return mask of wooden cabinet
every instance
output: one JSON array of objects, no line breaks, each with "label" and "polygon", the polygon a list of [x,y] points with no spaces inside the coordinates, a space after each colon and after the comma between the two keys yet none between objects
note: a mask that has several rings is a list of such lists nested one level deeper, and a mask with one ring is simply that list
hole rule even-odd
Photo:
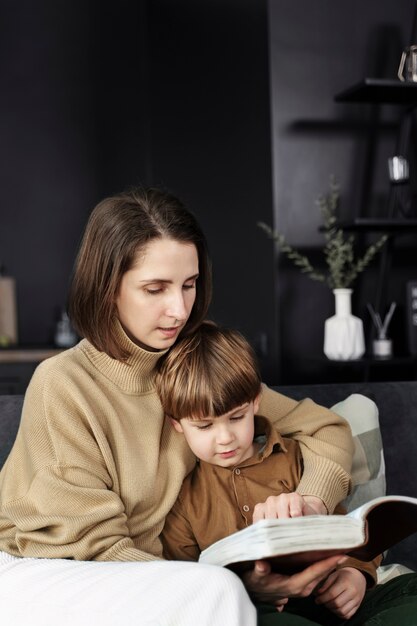
[{"label": "wooden cabinet", "polygon": [[13,395],[24,393],[35,369],[39,363],[45,359],[60,353],[60,349],[52,347],[43,347],[39,348],[14,348],[0,349],[0,395],[9,394]]}]

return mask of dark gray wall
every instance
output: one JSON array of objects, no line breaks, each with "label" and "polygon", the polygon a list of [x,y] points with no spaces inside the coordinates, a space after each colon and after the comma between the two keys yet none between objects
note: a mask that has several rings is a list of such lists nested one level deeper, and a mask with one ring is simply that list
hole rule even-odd
[{"label": "dark gray wall", "polygon": [[48,0],[34,3],[29,0],[1,1],[0,6],[1,41],[0,72],[2,95],[0,101],[2,194],[0,232],[0,259],[17,282],[19,340],[22,345],[51,343],[57,312],[65,306],[70,273],[83,226],[91,209],[103,195],[119,190],[128,184],[146,180],[146,111],[141,98],[141,89],[145,94],[141,29],[145,30],[142,4],[123,0],[119,3]]},{"label": "dark gray wall", "polygon": [[[324,319],[333,313],[332,295],[326,288],[305,278],[281,259],[275,265],[272,245],[256,227],[256,221],[274,222],[296,244],[317,253],[321,243],[315,199],[326,187],[329,174],[338,176],[343,194],[341,211],[345,217],[366,208],[376,215],[384,210],[386,198],[385,159],[392,151],[397,110],[387,110],[376,170],[370,171],[367,135],[373,117],[370,109],[333,103],[334,94],[367,75],[394,77],[402,48],[408,43],[414,2],[389,0],[328,2],[245,0],[119,0],[41,0],[0,0],[0,77],[3,95],[0,99],[2,197],[0,231],[0,258],[18,282],[19,335],[22,344],[45,344],[51,341],[57,309],[64,306],[74,255],[89,211],[100,198],[137,183],[163,185],[179,195],[193,209],[206,231],[213,258],[215,289],[211,315],[220,322],[240,328],[259,350],[264,377],[270,383],[308,381],[321,369],[305,355],[320,356]],[[393,276],[394,296],[400,298],[405,277],[416,273],[406,245],[401,244],[400,262]],[[375,278],[371,272],[357,286],[354,303],[356,313],[366,317],[365,302]],[[369,192],[372,173],[375,185]]]},{"label": "dark gray wall", "polygon": [[268,40],[266,2],[255,0],[187,1],[103,0],[40,0],[0,0],[0,78],[3,96],[0,100],[2,196],[0,231],[0,258],[18,283],[19,336],[21,344],[45,344],[51,341],[57,311],[65,305],[70,272],[82,229],[90,210],[100,198],[134,184],[159,184],[178,194],[196,214],[205,229],[213,258],[215,289],[211,315],[220,322],[240,328],[260,351],[265,378],[275,375],[276,339],[273,295],[269,288],[273,274],[272,249],[256,238],[256,218],[272,220],[269,111]]},{"label": "dark gray wall", "polygon": [[67,282],[72,263],[73,251],[84,218],[95,195],[96,180],[93,97],[91,79],[92,70],[89,49],[89,18],[80,8],[82,4],[51,1],[36,3],[25,0],[17,2],[3,0],[0,5],[0,79],[1,83],[0,116],[1,131],[0,154],[1,187],[0,258],[7,270],[17,279],[19,332],[22,343],[47,343],[53,328],[55,309],[65,305]]},{"label": "dark gray wall", "polygon": [[[341,187],[340,218],[345,219],[367,215],[371,217],[385,216],[387,208],[388,181],[387,158],[394,155],[399,108],[388,106],[380,110],[382,124],[374,146],[369,139],[378,113],[372,105],[335,103],[333,96],[367,77],[395,79],[402,50],[410,41],[415,1],[378,0],[339,2],[298,0],[270,1],[269,6],[274,208],[274,225],[287,236],[289,242],[311,256],[316,263],[321,263],[320,249],[324,240],[318,229],[322,220],[314,200],[328,189],[329,175],[335,175]],[[327,287],[304,276],[280,255],[277,259],[278,275],[276,284],[280,326],[281,350],[280,354],[282,379],[293,382],[313,381],[331,376],[331,372],[316,360],[322,353],[324,320],[334,313],[333,295]],[[399,302],[392,327],[397,327],[394,346],[397,352],[405,352],[404,317],[405,282],[417,274],[415,251],[416,237],[395,241],[394,266],[390,273],[387,298]],[[366,302],[374,300],[377,269],[374,265],[356,282],[353,301],[354,313],[364,319],[368,338],[370,331]],[[373,239],[358,237],[359,247]],[[345,377],[359,372],[342,371]]]},{"label": "dark gray wall", "polygon": [[216,321],[239,328],[256,346],[261,355],[264,377],[271,381],[276,380],[276,329],[273,293],[270,287],[273,282],[273,250],[258,237],[256,220],[272,220],[272,187],[271,183],[268,42],[266,3],[255,0],[230,0],[224,2],[181,0],[174,3],[168,0],[157,0],[148,4],[152,126],[152,162],[154,182],[170,187],[193,208],[205,230],[213,259],[214,293],[211,315]]}]

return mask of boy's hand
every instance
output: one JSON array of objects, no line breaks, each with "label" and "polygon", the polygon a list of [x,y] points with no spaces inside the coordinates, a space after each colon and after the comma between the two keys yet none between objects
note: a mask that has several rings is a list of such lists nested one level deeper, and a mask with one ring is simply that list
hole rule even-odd
[{"label": "boy's hand", "polygon": [[253,517],[253,523],[261,519],[274,518],[283,518],[296,517],[320,513],[327,514],[326,508],[322,501],[318,498],[313,496],[302,496],[296,492],[284,493],[277,496],[269,496],[265,502],[256,504],[254,508]]},{"label": "boy's hand", "polygon": [[305,505],[305,509],[304,515],[319,514],[323,515],[327,515],[328,511],[323,501],[319,497],[307,495],[303,496]]},{"label": "boy's hand", "polygon": [[347,620],[351,618],[357,611],[364,597],[366,590],[366,580],[364,575],[358,570],[350,567],[346,567],[331,573],[321,586],[316,590],[316,603],[324,605],[328,609],[340,618]]},{"label": "boy's hand", "polygon": [[275,605],[278,611],[282,611],[289,597],[306,597],[310,595],[321,581],[327,577],[334,570],[337,565],[343,563],[348,558],[340,555],[330,557],[321,561],[317,562],[303,570],[290,576],[271,572],[271,565],[266,561],[256,561],[254,569],[244,573],[242,579],[250,595],[257,601]]}]

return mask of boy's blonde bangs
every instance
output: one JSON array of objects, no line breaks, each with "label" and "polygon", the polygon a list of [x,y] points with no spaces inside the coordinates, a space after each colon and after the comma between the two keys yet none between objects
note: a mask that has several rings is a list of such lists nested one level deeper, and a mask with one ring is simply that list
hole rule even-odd
[{"label": "boy's blonde bangs", "polygon": [[158,390],[165,413],[177,420],[185,418],[194,419],[220,416],[246,403],[254,400],[259,393],[261,381],[254,353],[247,341],[236,331],[218,328],[213,324],[206,322],[191,336],[181,340],[169,352],[161,362],[157,379]]}]

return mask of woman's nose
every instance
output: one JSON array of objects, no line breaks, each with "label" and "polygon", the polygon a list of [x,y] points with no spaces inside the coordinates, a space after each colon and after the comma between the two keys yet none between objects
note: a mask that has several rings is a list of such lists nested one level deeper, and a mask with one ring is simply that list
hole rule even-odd
[{"label": "woman's nose", "polygon": [[188,313],[183,293],[182,292],[178,294],[173,294],[169,303],[167,310],[167,315],[181,321],[187,318]]}]

